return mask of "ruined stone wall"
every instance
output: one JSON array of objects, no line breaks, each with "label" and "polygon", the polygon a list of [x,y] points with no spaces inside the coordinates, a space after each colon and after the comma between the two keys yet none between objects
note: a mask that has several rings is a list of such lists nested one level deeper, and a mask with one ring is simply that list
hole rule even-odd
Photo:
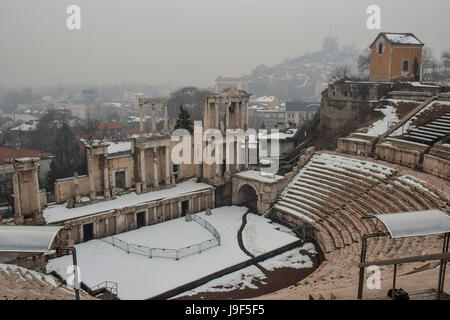
[{"label": "ruined stone wall", "polygon": [[376,155],[379,159],[390,162],[414,168],[419,165],[421,157],[424,152],[423,148],[418,147],[412,150],[411,145],[407,147],[407,143],[396,144],[388,143],[382,143],[376,145]]},{"label": "ruined stone wall", "polygon": [[19,178],[20,191],[22,195],[20,198],[20,204],[22,212],[24,216],[30,216],[36,208],[36,203],[40,200],[38,187],[36,182],[33,178],[34,172],[30,170],[28,171],[23,171]]},{"label": "ruined stone wall", "polygon": [[[75,197],[74,182],[74,178],[72,177],[70,178],[57,180],[55,183],[55,187],[54,189],[56,202],[61,203],[66,201]],[[78,180],[80,189],[80,196],[89,196],[90,189],[89,180],[89,176],[79,176]]]},{"label": "ruined stone wall", "polygon": [[423,170],[426,172],[448,180],[450,180],[450,144],[437,144],[431,149],[430,153],[425,155],[423,162]]},{"label": "ruined stone wall", "polygon": [[206,210],[206,208],[214,208],[214,189],[210,189],[206,191],[184,195],[176,198],[164,200],[142,205],[118,209],[111,213],[107,213],[102,215],[95,215],[66,222],[64,225],[70,227],[70,231],[62,231],[66,237],[68,232],[71,239],[78,243],[84,242],[83,225],[93,223],[94,237],[97,239],[137,229],[137,213],[141,212],[145,212],[145,224],[150,225],[163,222],[181,217],[181,203],[187,199],[189,202],[189,212],[194,213]]},{"label": "ruined stone wall", "polygon": [[359,155],[365,156],[369,156],[371,153],[372,148],[374,142],[369,140],[360,139],[353,137],[349,137],[345,138],[340,138],[338,141],[337,151],[343,153]]},{"label": "ruined stone wall", "polygon": [[135,184],[135,176],[134,159],[131,155],[129,156],[110,158],[108,160],[108,164],[109,184],[111,188],[115,185],[115,173],[118,171],[125,171],[125,182],[126,188],[132,188]]}]

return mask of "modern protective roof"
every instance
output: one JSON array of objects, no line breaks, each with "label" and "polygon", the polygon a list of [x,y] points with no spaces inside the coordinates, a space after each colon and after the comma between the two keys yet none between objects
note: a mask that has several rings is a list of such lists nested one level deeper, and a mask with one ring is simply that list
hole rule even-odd
[{"label": "modern protective roof", "polygon": [[424,211],[408,212],[403,213],[385,214],[379,214],[374,216],[378,219],[385,225],[392,238],[400,238],[421,236],[437,234],[450,233],[450,217],[445,213],[439,210],[428,210]]},{"label": "modern protective roof", "polygon": [[63,227],[61,226],[0,226],[0,252],[35,252],[44,253],[50,251],[52,248],[53,243],[57,234]]}]

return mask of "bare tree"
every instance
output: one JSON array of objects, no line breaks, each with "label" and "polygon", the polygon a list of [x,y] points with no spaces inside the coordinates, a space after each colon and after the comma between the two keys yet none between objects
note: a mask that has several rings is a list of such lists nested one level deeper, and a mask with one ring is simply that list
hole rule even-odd
[{"label": "bare tree", "polygon": [[444,75],[446,81],[448,78],[449,77],[448,72],[450,68],[450,49],[443,51],[441,55],[442,62],[444,67]]},{"label": "bare tree", "polygon": [[82,135],[89,143],[96,139],[98,139],[102,140],[101,137],[98,127],[100,124],[100,120],[96,119],[90,119],[86,121],[81,129]]},{"label": "bare tree", "polygon": [[433,50],[429,47],[424,47],[422,53],[422,62],[423,74],[424,80],[432,81],[436,81],[438,76],[437,74],[438,68],[438,64],[436,59],[435,59]]},{"label": "bare tree", "polygon": [[357,65],[358,70],[360,74],[364,74],[370,71],[370,64],[371,50],[368,48],[366,48],[363,52],[363,53],[358,56]]},{"label": "bare tree", "polygon": [[338,66],[330,73],[329,77],[329,81],[332,82],[336,82],[344,78],[349,77],[350,73],[350,67],[346,64]]}]

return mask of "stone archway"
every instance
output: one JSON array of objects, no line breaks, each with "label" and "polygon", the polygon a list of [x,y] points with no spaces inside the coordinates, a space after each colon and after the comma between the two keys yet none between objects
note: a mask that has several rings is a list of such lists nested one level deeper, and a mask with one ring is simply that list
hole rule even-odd
[{"label": "stone archway", "polygon": [[238,192],[238,204],[240,204],[248,207],[252,212],[257,213],[258,211],[258,205],[259,197],[257,191],[252,186],[248,184],[243,184],[240,188]]},{"label": "stone archway", "polygon": [[[258,176],[259,173],[251,171],[238,173],[233,175],[232,180],[232,205],[249,205],[244,202],[250,202],[250,207],[255,208],[254,212],[258,214],[264,214],[276,200],[279,194],[284,190],[285,184],[285,177],[277,176],[274,180]],[[255,203],[256,200],[256,207]]]}]

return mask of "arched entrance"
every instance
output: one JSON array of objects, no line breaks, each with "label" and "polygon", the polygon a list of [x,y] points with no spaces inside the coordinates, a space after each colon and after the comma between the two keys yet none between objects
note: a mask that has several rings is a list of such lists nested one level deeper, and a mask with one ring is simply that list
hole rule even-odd
[{"label": "arched entrance", "polygon": [[241,204],[248,207],[251,211],[251,212],[256,213],[258,212],[258,196],[256,190],[251,186],[247,184],[245,184],[239,189],[238,194],[238,198],[239,204]]}]

